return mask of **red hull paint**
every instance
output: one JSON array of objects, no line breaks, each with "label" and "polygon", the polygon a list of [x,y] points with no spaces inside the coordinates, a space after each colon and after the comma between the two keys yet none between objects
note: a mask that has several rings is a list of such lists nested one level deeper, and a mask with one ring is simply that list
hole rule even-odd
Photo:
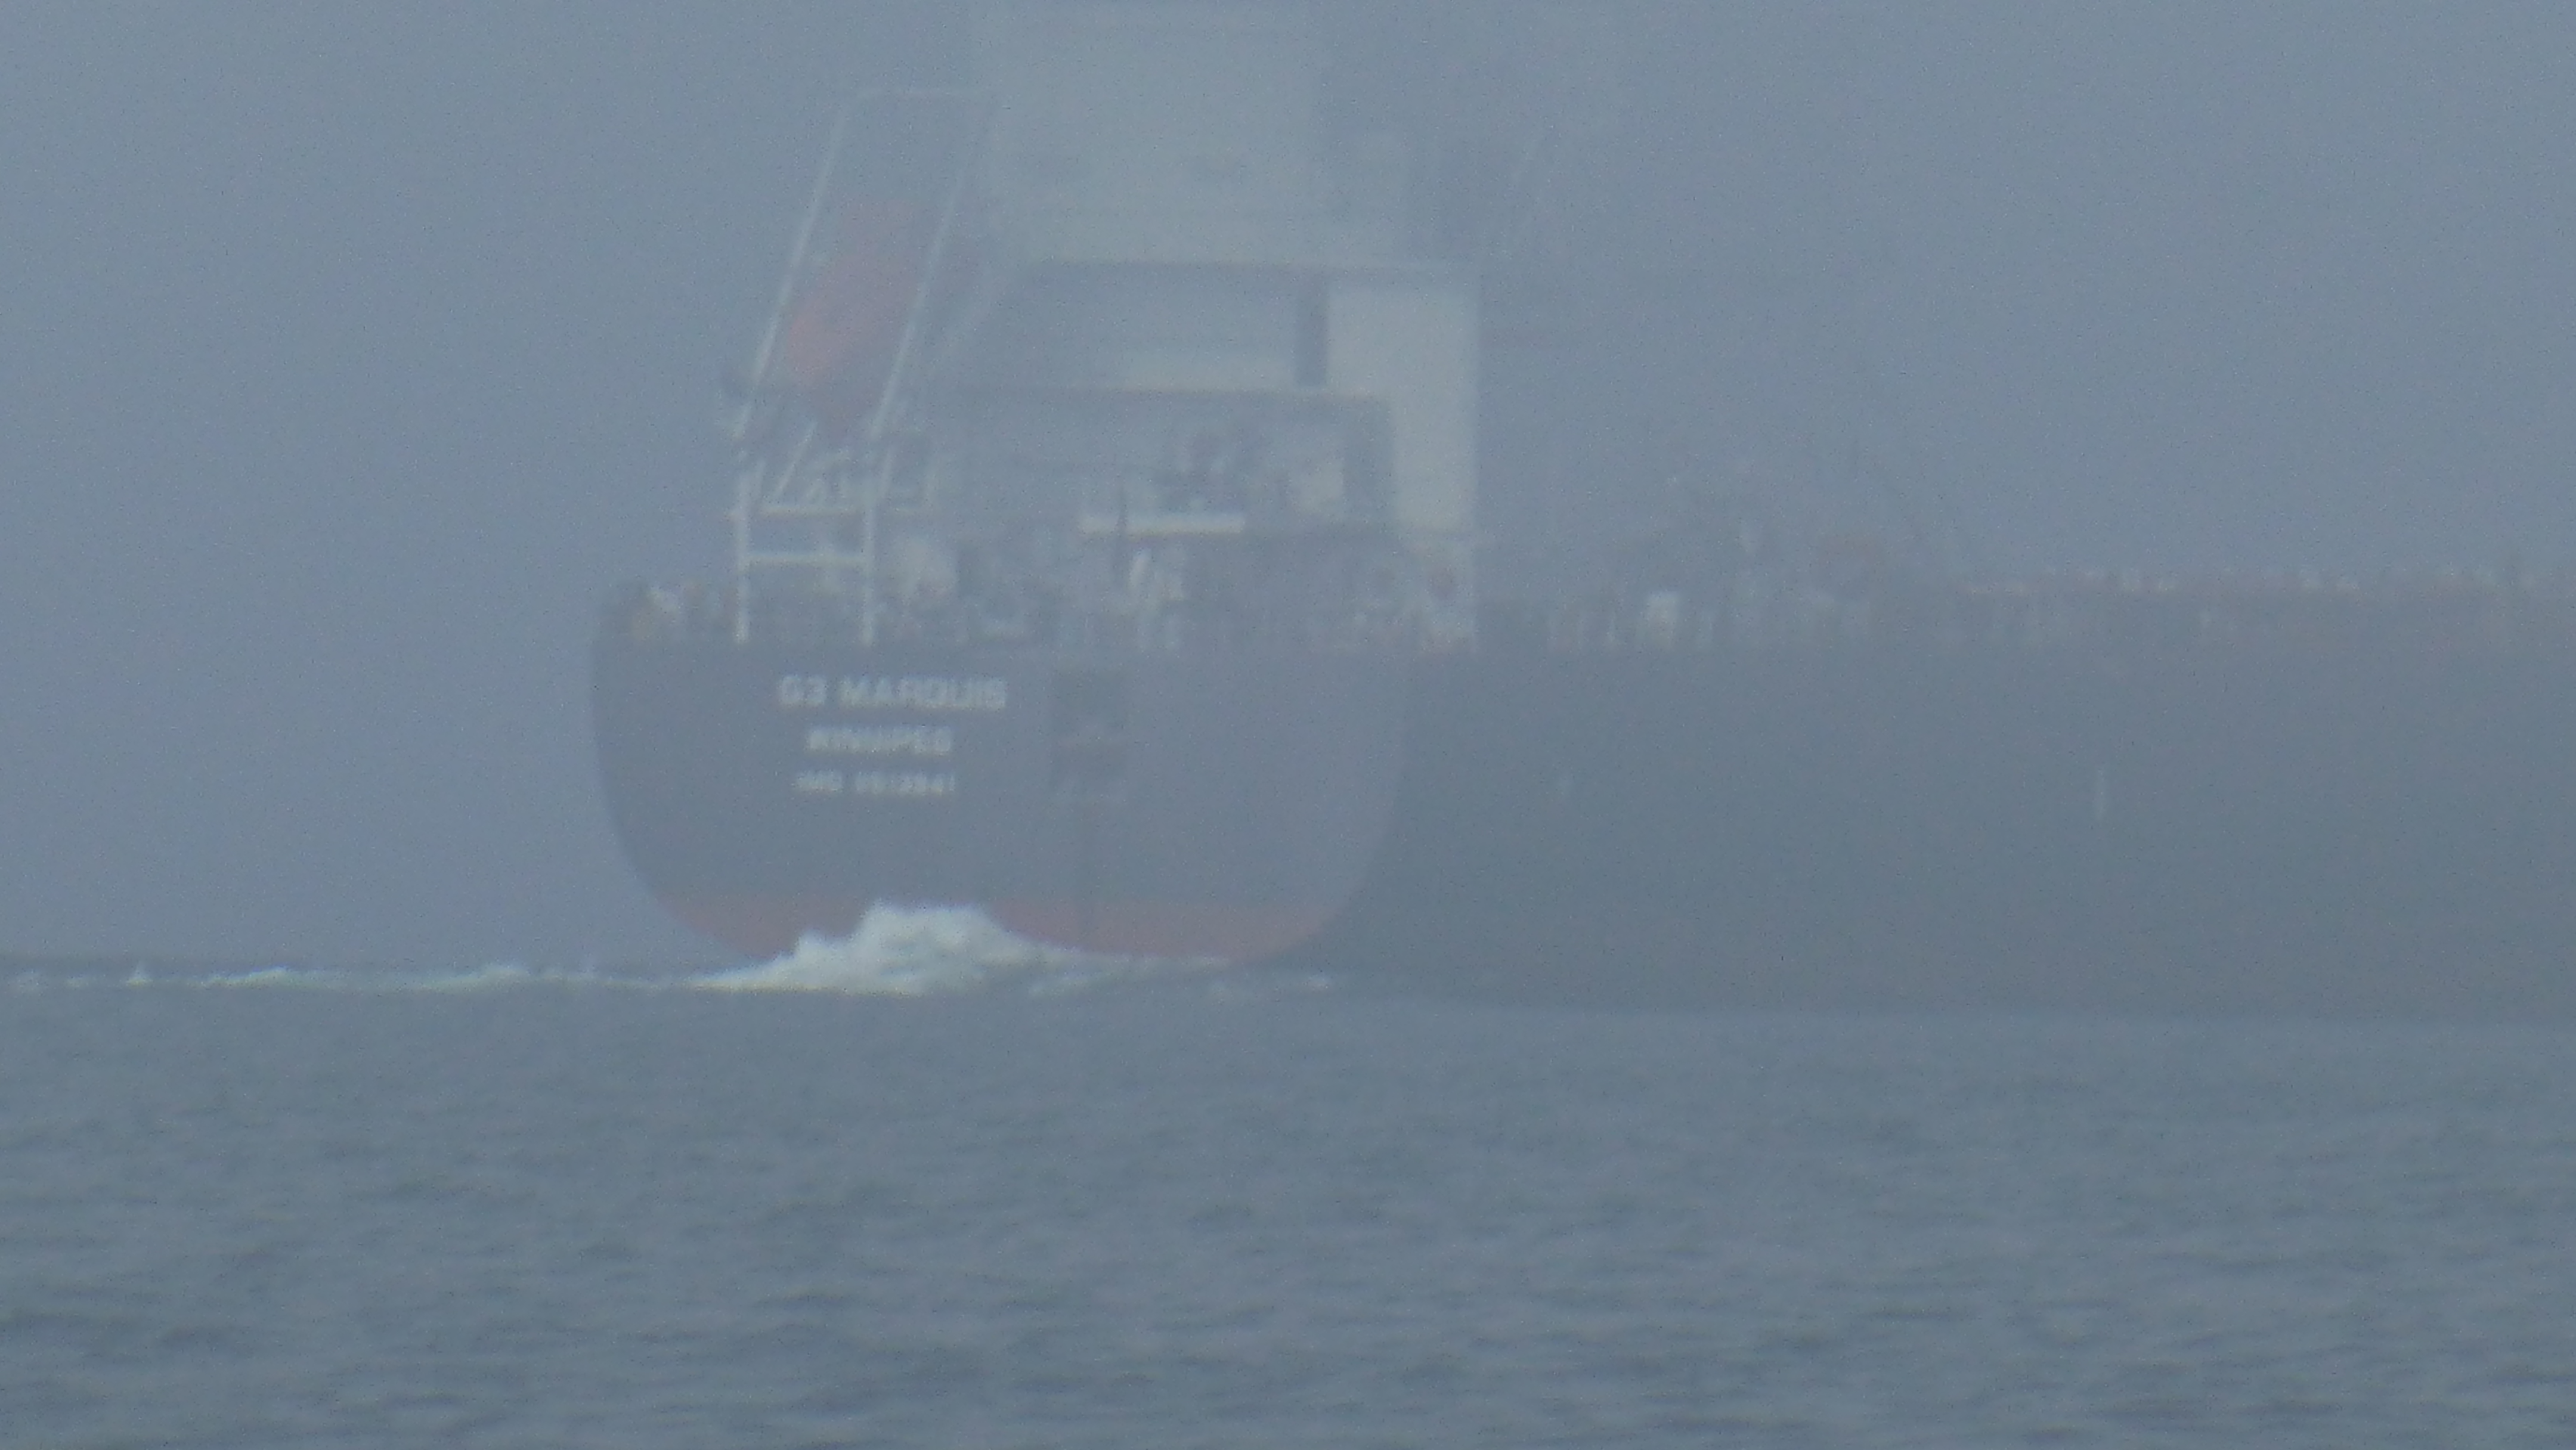
[{"label": "red hull paint", "polygon": [[991,904],[989,913],[1009,930],[1034,940],[1086,950],[1150,957],[1204,957],[1254,962],[1286,951],[1319,932],[1335,914],[1332,906],[1259,905],[1241,906],[1107,901],[1089,906],[1069,901],[1015,901]]}]

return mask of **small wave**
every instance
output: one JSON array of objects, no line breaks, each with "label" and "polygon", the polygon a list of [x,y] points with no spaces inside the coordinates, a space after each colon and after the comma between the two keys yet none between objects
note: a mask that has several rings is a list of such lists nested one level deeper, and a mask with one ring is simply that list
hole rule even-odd
[{"label": "small wave", "polygon": [[978,909],[958,907],[905,907],[878,905],[848,937],[805,936],[791,952],[766,963],[704,974],[686,983],[698,990],[729,992],[807,992],[862,996],[927,997],[1017,988],[1040,996],[1185,973],[1210,973],[1222,965],[1211,960],[1130,957],[1079,951],[1036,943],[1007,931]]},{"label": "small wave", "polygon": [[200,987],[276,988],[340,988],[346,986],[345,974],[316,969],[282,966],[270,966],[229,972],[216,972],[185,980],[185,984]]},{"label": "small wave", "polygon": [[529,967],[515,962],[494,962],[461,969],[427,970],[370,969],[276,965],[184,974],[137,974],[125,980],[128,986],[180,987],[210,990],[273,990],[335,992],[368,995],[441,995],[515,991],[536,987],[619,988],[642,989],[660,985],[650,980],[609,976],[592,969],[571,970]]},{"label": "small wave", "polygon": [[458,971],[405,972],[288,966],[280,965],[210,973],[167,981],[167,985],[183,985],[206,989],[257,989],[376,993],[468,991],[491,987],[518,987],[534,980],[534,974],[514,964],[492,964]]}]

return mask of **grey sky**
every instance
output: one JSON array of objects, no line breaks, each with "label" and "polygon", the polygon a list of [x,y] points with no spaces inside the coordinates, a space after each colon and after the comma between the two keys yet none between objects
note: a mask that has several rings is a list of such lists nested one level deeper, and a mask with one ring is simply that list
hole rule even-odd
[{"label": "grey sky", "polygon": [[[585,714],[584,652],[599,597],[619,579],[711,572],[721,545],[713,380],[751,338],[816,148],[846,88],[955,62],[939,7],[550,4],[110,6],[19,1],[0,9],[0,900],[0,946],[459,959],[694,951],[626,878],[595,797]],[[2371,566],[2384,562],[2576,561],[2575,9],[2551,3],[1666,4],[1630,26],[1618,138],[1587,150],[1562,201],[1594,328],[1543,381],[1601,490],[1651,465],[1831,457],[1863,436],[1950,509],[1982,564]],[[1515,519],[1537,507],[1527,469],[1496,478]]]}]

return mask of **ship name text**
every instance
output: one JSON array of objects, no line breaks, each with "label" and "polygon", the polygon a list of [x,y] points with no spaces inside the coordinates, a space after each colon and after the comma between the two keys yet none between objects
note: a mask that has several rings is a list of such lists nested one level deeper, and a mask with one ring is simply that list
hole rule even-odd
[{"label": "ship name text", "polygon": [[1007,709],[1008,681],[1003,677],[887,676],[845,676],[837,678],[816,674],[788,674],[779,678],[775,695],[780,709],[903,710],[938,713],[988,713]]}]

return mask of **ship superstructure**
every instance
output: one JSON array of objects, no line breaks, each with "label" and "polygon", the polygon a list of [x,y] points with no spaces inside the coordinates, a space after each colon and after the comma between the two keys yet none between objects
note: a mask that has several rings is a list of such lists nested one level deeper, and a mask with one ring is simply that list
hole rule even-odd
[{"label": "ship superstructure", "polygon": [[1324,52],[1311,16],[1298,6],[1051,3],[987,6],[977,17],[978,88],[862,96],[837,131],[732,425],[739,455],[729,622],[738,643],[781,630],[837,633],[865,647],[896,641],[1047,643],[1151,651],[1218,637],[1294,636],[1329,643],[1459,644],[1472,632],[1478,302],[1470,270],[1418,243],[1402,136],[1331,137],[1317,114]]},{"label": "ship superstructure", "polygon": [[1472,260],[1429,244],[1402,131],[1328,127],[1322,101],[1328,46],[1307,6],[1049,2],[980,7],[973,88],[863,95],[841,121],[795,237],[784,284],[729,415],[736,456],[731,578],[718,590],[646,589],[618,606],[602,644],[600,728],[621,830],[648,879],[687,918],[740,946],[777,950],[805,931],[846,931],[873,900],[979,903],[1025,933],[1074,944],[1163,953],[1263,956],[1320,927],[1366,868],[1391,798],[1407,665],[1473,640],[1478,306]]}]

